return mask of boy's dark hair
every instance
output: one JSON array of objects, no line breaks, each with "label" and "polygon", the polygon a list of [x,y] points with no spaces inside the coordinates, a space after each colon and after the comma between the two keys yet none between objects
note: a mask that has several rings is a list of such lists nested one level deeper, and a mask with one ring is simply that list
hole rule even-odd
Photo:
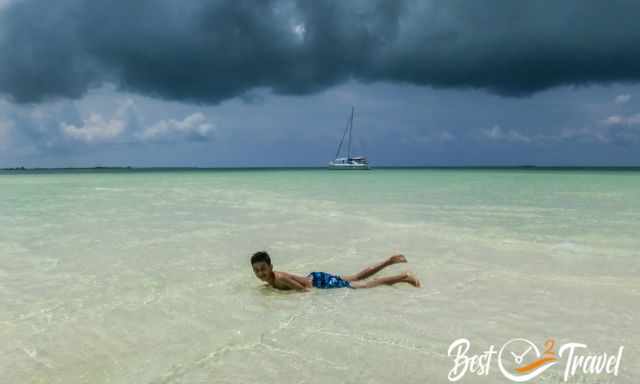
[{"label": "boy's dark hair", "polygon": [[265,251],[260,251],[255,253],[254,253],[252,257],[251,258],[251,264],[253,264],[259,262],[265,262],[269,265],[271,265],[271,262],[269,254]]}]

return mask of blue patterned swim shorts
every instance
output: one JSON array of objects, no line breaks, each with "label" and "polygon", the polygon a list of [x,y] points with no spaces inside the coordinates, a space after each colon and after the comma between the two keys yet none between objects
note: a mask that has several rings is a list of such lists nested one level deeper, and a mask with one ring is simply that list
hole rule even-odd
[{"label": "blue patterned swim shorts", "polygon": [[350,282],[342,279],[340,277],[324,272],[311,272],[308,276],[312,277],[312,285],[317,288],[325,289],[336,288],[344,288],[346,287],[351,288]]}]

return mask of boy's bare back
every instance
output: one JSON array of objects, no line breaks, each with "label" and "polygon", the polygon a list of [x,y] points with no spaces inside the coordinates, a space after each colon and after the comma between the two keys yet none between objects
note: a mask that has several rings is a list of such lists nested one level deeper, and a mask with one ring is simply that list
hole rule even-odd
[{"label": "boy's bare back", "polygon": [[292,289],[297,290],[306,290],[312,288],[311,280],[307,277],[296,275],[290,273],[284,272],[273,271],[274,275],[274,278],[272,282],[267,281],[270,285],[277,289],[290,290]]}]

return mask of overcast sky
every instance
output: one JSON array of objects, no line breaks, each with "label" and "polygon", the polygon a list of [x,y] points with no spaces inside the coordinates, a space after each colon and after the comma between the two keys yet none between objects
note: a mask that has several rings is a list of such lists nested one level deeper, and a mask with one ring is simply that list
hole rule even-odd
[{"label": "overcast sky", "polygon": [[106,1],[58,0],[53,3],[31,0],[0,0],[0,167],[135,166],[323,166],[333,158],[352,105],[355,109],[353,155],[366,155],[374,165],[640,165],[640,1],[513,1],[509,0],[377,1],[203,1],[177,2],[173,0]]}]

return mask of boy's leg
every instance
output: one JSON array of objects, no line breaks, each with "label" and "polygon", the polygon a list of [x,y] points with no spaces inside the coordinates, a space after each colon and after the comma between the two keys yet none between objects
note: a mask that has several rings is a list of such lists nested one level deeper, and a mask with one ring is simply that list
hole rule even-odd
[{"label": "boy's leg", "polygon": [[340,277],[344,280],[350,281],[352,282],[361,280],[371,276],[378,272],[384,268],[393,264],[407,262],[406,258],[402,254],[398,254],[392,256],[385,260],[374,265],[370,266],[359,272],[353,275],[341,275]]},{"label": "boy's leg", "polygon": [[375,287],[381,285],[391,285],[402,282],[408,283],[416,287],[420,287],[421,285],[420,281],[414,276],[408,273],[402,273],[402,274],[374,279],[369,281],[355,281],[351,283],[351,288],[370,288]]}]

